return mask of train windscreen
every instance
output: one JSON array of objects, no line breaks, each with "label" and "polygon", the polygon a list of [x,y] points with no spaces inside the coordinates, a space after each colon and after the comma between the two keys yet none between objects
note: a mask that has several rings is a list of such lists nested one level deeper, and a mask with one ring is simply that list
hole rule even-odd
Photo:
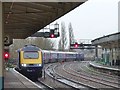
[{"label": "train windscreen", "polygon": [[38,59],[39,56],[38,52],[24,52],[24,59]]}]

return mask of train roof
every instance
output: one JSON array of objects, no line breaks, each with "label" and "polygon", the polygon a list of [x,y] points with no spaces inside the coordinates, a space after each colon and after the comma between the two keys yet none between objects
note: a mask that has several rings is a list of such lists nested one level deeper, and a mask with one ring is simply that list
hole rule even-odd
[{"label": "train roof", "polygon": [[40,51],[41,49],[35,45],[33,45],[29,44],[31,45],[26,45],[22,48],[17,50],[17,52],[24,51]]},{"label": "train roof", "polygon": [[24,51],[42,51],[44,53],[60,53],[73,54],[80,54],[77,52],[73,52],[61,51],[57,51],[47,50],[43,50],[38,47],[39,46],[29,44],[27,45],[26,45],[22,48],[17,50],[17,52]]},{"label": "train roof", "polygon": [[76,54],[78,52],[71,52],[59,51],[54,51],[48,50],[50,51],[46,50],[42,50],[43,53],[50,53],[48,52],[53,53],[63,53],[72,54]]}]

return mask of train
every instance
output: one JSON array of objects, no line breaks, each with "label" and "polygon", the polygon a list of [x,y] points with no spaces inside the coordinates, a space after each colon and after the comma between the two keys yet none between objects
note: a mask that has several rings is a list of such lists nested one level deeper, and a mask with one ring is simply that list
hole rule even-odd
[{"label": "train", "polygon": [[82,54],[75,52],[69,52],[57,51],[43,50],[38,47],[35,45],[25,45],[24,47],[17,50],[18,54],[18,59],[17,70],[18,70],[23,73],[27,75],[30,78],[34,80],[36,80],[40,77],[42,77],[42,71],[44,64],[58,62],[69,61],[80,60],[84,60],[84,54]]}]

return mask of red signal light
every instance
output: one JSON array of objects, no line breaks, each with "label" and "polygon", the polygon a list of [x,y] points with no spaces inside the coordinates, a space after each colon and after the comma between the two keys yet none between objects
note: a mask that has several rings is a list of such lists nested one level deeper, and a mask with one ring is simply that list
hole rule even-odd
[{"label": "red signal light", "polygon": [[76,48],[78,48],[78,45],[76,44],[73,46]]},{"label": "red signal light", "polygon": [[53,38],[54,38],[54,34],[51,34],[50,37]]},{"label": "red signal light", "polygon": [[10,55],[8,54],[10,53],[6,52],[4,54],[4,59],[8,59]]},{"label": "red signal light", "polygon": [[75,43],[74,46],[76,48],[78,48],[78,43]]}]

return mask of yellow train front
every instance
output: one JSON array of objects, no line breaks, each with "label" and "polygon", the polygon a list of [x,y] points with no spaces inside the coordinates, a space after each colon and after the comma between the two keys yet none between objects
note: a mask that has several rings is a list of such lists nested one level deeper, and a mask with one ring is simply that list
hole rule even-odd
[{"label": "yellow train front", "polygon": [[42,77],[42,72],[43,64],[42,57],[42,53],[41,49],[36,46],[32,45],[27,45],[22,48],[18,50],[18,70],[28,77],[29,78],[35,80],[37,80],[38,77]]}]

